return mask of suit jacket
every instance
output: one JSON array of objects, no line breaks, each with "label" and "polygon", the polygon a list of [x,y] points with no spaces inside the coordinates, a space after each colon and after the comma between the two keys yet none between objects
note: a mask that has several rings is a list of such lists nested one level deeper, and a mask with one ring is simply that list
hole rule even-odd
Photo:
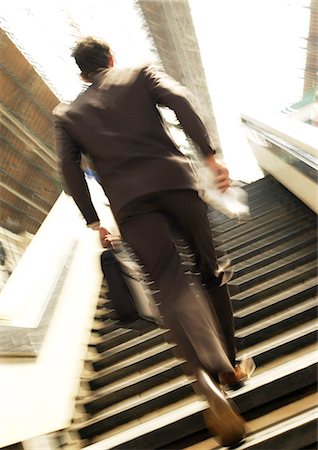
[{"label": "suit jacket", "polygon": [[156,105],[164,105],[175,111],[177,117],[186,134],[197,144],[204,156],[215,152],[211,148],[207,130],[190,103],[186,90],[171,78],[149,66],[130,69],[114,68],[97,71],[90,87],[69,105],[60,105],[54,110],[56,143],[61,170],[69,190],[88,224],[97,221],[98,217],[91,200],[81,165],[81,153],[86,154],[92,161],[102,186],[109,200],[115,217],[124,205],[141,196],[154,192],[176,189],[195,189],[194,179],[187,159],[179,150],[167,131]]}]

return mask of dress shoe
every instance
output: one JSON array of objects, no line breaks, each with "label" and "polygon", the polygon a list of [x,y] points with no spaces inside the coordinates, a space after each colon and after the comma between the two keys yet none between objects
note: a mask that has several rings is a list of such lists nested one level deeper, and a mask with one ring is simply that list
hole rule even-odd
[{"label": "dress shoe", "polygon": [[231,446],[239,443],[245,436],[246,432],[244,419],[238,413],[234,404],[228,399],[225,396],[218,386],[203,369],[198,369],[196,374],[198,390],[205,396],[211,408],[203,412],[204,419],[207,427],[213,436],[215,436],[222,446]]},{"label": "dress shoe", "polygon": [[255,370],[256,366],[252,358],[245,358],[240,361],[235,367],[233,372],[224,373],[218,374],[219,381],[222,389],[225,390],[236,390],[242,387],[245,383],[252,375]]}]

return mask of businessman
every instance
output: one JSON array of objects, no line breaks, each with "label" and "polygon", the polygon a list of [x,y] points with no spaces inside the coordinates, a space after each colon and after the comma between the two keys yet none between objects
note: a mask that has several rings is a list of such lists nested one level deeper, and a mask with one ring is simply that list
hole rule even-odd
[{"label": "businessman", "polygon": [[[87,155],[93,163],[100,182],[109,200],[123,239],[133,248],[160,291],[159,309],[166,327],[170,330],[180,355],[187,361],[190,372],[196,379],[196,389],[207,398],[210,406],[207,416],[207,424],[221,439],[224,446],[240,442],[245,432],[244,422],[219,387],[233,388],[242,385],[252,372],[251,362],[236,363],[232,308],[226,285],[226,276],[218,265],[207,215],[207,208],[198,195],[194,176],[188,161],[171,138],[167,131],[157,106],[165,106],[174,111],[184,131],[200,151],[205,163],[217,177],[217,187],[224,192],[230,184],[228,170],[215,159],[215,150],[211,145],[206,128],[191,103],[187,90],[168,76],[152,67],[116,68],[108,43],[89,37],[80,41],[73,50],[73,56],[80,69],[83,80],[91,86],[69,105],[61,105],[54,110],[56,142],[61,170],[69,191],[85,218],[88,226],[99,231],[102,244],[106,247],[108,232],[100,226],[99,218],[93,205],[81,166],[81,155]],[[191,246],[201,274],[200,284],[191,282],[182,265],[174,242],[171,225],[180,232]]]}]

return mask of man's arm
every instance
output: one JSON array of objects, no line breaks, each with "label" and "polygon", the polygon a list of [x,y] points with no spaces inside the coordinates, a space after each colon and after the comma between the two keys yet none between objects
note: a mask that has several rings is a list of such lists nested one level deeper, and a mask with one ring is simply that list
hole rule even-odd
[{"label": "man's arm", "polygon": [[229,187],[230,183],[228,169],[215,159],[215,149],[212,148],[207,129],[192,105],[189,99],[189,95],[188,90],[166,74],[155,70],[150,67],[146,67],[143,72],[145,85],[155,104],[166,106],[174,111],[178,119],[183,130],[199,148],[204,158],[206,163],[216,175],[216,186],[223,192]]},{"label": "man's arm", "polygon": [[190,95],[189,91],[175,80],[163,72],[147,66],[144,70],[144,82],[146,87],[155,104],[166,106],[174,111],[184,132],[199,146],[200,150],[204,156],[214,155],[216,150],[212,148],[209,136],[206,128],[190,101]]},{"label": "man's arm", "polygon": [[62,122],[57,118],[55,118],[55,138],[61,172],[68,188],[70,194],[82,213],[89,227],[99,229],[99,218],[92,202],[84,174],[81,168],[81,149],[71,138],[63,126]]}]

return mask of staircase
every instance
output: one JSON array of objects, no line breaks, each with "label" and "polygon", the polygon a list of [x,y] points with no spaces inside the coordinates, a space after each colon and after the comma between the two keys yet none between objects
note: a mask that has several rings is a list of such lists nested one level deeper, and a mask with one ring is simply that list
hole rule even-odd
[{"label": "staircase", "polygon": [[[248,434],[245,440],[237,449],[315,449],[317,444],[316,422],[318,413],[316,392],[317,370],[317,245],[316,215],[271,177],[266,177],[245,187],[249,195],[251,220],[240,224],[218,213],[209,212],[218,253],[230,255],[235,267],[235,275],[229,286],[235,314],[237,346],[240,354],[252,356],[258,366],[255,374],[246,386],[229,394],[247,421]],[[182,362],[174,358],[171,345],[164,340],[165,331],[158,329],[151,323],[140,319],[126,326],[121,325],[116,319],[106,288],[103,287],[96,315],[72,427],[69,432],[72,439],[81,448],[92,450],[121,449],[218,449],[218,442],[206,431],[201,412],[209,406],[204,399],[195,394],[188,379],[183,375]]]}]

